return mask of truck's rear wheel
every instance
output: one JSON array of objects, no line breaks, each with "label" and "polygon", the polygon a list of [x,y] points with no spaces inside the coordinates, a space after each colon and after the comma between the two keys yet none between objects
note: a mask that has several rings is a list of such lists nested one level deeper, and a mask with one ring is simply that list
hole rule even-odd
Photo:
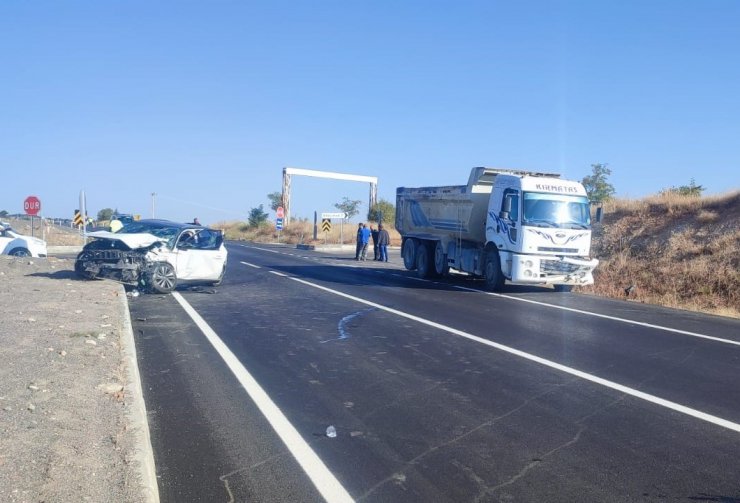
[{"label": "truck's rear wheel", "polygon": [[573,285],[565,284],[561,284],[557,285],[554,285],[554,289],[556,292],[567,293],[572,291]]},{"label": "truck's rear wheel", "polygon": [[417,253],[417,249],[419,248],[417,239],[412,238],[407,238],[403,241],[402,248],[402,254],[404,265],[407,270],[412,270],[416,269]]},{"label": "truck's rear wheel", "polygon": [[433,254],[428,244],[421,240],[416,253],[416,266],[417,276],[421,278],[428,278],[434,276],[435,274],[433,258]]},{"label": "truck's rear wheel", "polygon": [[484,277],[486,288],[493,291],[502,291],[504,284],[504,277],[501,270],[499,254],[497,250],[493,249],[487,251],[485,254]]},{"label": "truck's rear wheel", "polygon": [[444,250],[444,245],[443,247],[442,241],[437,241],[434,250],[434,265],[436,274],[441,276],[446,275],[449,271],[449,267],[447,259],[447,255]]}]

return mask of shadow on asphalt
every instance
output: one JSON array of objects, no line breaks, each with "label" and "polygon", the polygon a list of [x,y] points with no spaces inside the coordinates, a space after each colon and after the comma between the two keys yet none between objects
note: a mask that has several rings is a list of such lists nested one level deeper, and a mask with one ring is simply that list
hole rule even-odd
[{"label": "shadow on asphalt", "polygon": [[62,279],[67,280],[88,281],[77,276],[75,272],[71,270],[61,270],[50,273],[46,272],[40,272],[28,274],[27,276],[36,277],[41,277],[60,280]]},{"label": "shadow on asphalt", "polygon": [[[374,267],[364,268],[360,267],[349,269],[326,265],[300,265],[290,266],[274,264],[266,266],[272,269],[302,279],[309,279],[349,286],[378,285],[385,285],[413,289],[453,290],[457,292],[466,292],[458,287],[470,288],[485,291],[483,280],[464,276],[449,276],[433,278],[423,281],[418,278],[414,272],[396,269],[385,269]],[[550,288],[546,287],[519,285],[506,285],[501,293],[508,294],[538,294],[553,295],[557,294]],[[377,272],[381,274],[366,275],[370,272]],[[345,259],[354,262],[354,257]],[[564,293],[557,293],[559,297]]]}]

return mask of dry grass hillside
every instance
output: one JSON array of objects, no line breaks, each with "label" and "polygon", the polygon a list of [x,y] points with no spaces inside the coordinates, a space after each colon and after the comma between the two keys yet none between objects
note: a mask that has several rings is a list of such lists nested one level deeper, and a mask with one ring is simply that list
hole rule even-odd
[{"label": "dry grass hillside", "polygon": [[725,195],[699,198],[670,194],[639,200],[614,200],[605,205],[605,216],[602,224],[595,225],[592,255],[600,259],[600,264],[595,273],[595,285],[581,290],[605,296],[735,317],[740,317],[740,191]]}]

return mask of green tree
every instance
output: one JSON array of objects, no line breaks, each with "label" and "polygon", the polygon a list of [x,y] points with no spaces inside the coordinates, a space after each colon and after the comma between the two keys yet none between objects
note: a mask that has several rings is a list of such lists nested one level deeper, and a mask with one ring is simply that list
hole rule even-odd
[{"label": "green tree", "polygon": [[250,227],[258,227],[266,223],[269,215],[264,211],[264,207],[261,203],[259,206],[251,209],[249,213],[248,220]]},{"label": "green tree", "polygon": [[4,218],[8,216],[8,212],[6,210],[2,210],[1,212],[0,210],[0,217],[2,217]]},{"label": "green tree", "polygon": [[386,223],[391,222],[395,222],[395,206],[390,202],[381,198],[369,211],[367,216],[368,220]]},{"label": "green tree", "polygon": [[661,195],[676,194],[680,196],[691,197],[700,197],[706,189],[701,185],[697,185],[693,176],[690,181],[689,185],[684,185],[677,187],[673,186],[667,189],[662,189],[660,192]]},{"label": "green tree", "polygon": [[282,192],[272,192],[268,194],[267,193],[267,197],[270,202],[270,207],[273,211],[277,211],[278,207],[283,206]]},{"label": "green tree", "polygon": [[359,205],[361,204],[361,200],[350,200],[348,197],[344,197],[341,203],[334,203],[334,207],[347,214],[347,219],[351,219],[359,213]]},{"label": "green tree", "polygon": [[590,200],[594,202],[603,202],[612,198],[615,193],[613,185],[608,182],[608,178],[611,174],[611,170],[606,163],[591,164],[592,170],[592,175],[583,177],[582,183]]},{"label": "green tree", "polygon": [[105,208],[100,210],[97,214],[97,220],[100,221],[109,221],[111,218],[113,214],[113,209],[109,208]]}]

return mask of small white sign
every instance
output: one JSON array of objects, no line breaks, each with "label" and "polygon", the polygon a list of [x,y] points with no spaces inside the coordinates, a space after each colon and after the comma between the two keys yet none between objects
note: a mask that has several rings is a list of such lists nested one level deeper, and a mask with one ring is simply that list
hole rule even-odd
[{"label": "small white sign", "polygon": [[345,219],[346,217],[346,213],[341,212],[343,213],[322,213],[321,216],[322,219]]}]

